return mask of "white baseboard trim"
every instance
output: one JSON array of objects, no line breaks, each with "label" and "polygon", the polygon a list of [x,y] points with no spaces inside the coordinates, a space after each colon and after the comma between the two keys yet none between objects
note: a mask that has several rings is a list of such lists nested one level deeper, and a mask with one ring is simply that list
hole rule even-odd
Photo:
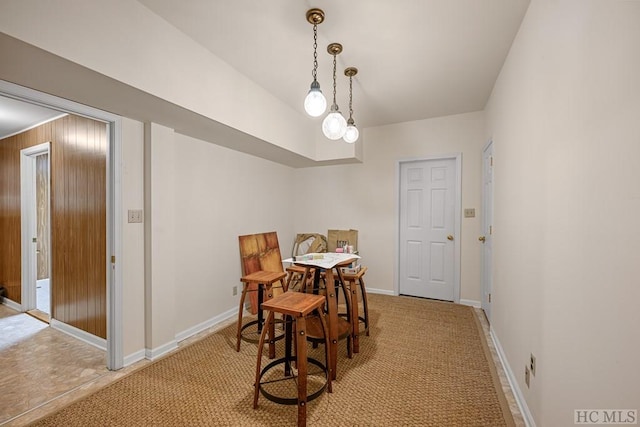
[{"label": "white baseboard trim", "polygon": [[507,377],[510,386],[514,394],[515,399],[522,414],[527,427],[537,427],[531,413],[513,372],[507,360],[503,349],[492,327],[490,327],[490,335],[497,352],[499,358]]},{"label": "white baseboard trim", "polygon": [[460,299],[459,304],[470,306],[476,308],[481,308],[481,303],[480,301],[465,299]]},{"label": "white baseboard trim", "polygon": [[366,289],[367,293],[378,294],[393,296],[397,296],[396,295],[395,291],[391,290],[387,290],[383,289],[372,288],[366,287]]},{"label": "white baseboard trim", "polygon": [[145,349],[145,358],[152,361],[157,359],[162,356],[174,350],[178,347],[177,345],[177,341],[173,340],[153,349]]},{"label": "white baseboard trim", "polygon": [[138,351],[124,357],[123,360],[123,367],[126,367],[131,365],[137,362],[145,359],[146,353],[144,349]]},{"label": "white baseboard trim", "polygon": [[52,318],[50,321],[50,326],[54,329],[58,330],[77,339],[95,347],[106,352],[107,340],[89,333],[85,331],[62,322]]},{"label": "white baseboard trim", "polygon": [[174,340],[154,349],[145,349],[143,357],[140,357],[140,352],[135,353],[126,357],[125,360],[125,366],[135,362],[144,358],[148,359],[152,361],[178,348],[178,343],[199,333],[207,329],[214,327],[231,318],[237,316],[238,312],[238,308],[233,308],[224,312],[186,330],[176,334]]},{"label": "white baseboard trim", "polygon": [[12,309],[19,312],[23,312],[22,306],[19,304],[7,298],[4,298],[3,300],[3,304]]},{"label": "white baseboard trim", "polygon": [[226,320],[238,315],[238,308],[236,307],[228,310],[203,322],[177,334],[176,333],[175,340],[178,342],[182,341],[203,331],[207,329],[215,326]]}]

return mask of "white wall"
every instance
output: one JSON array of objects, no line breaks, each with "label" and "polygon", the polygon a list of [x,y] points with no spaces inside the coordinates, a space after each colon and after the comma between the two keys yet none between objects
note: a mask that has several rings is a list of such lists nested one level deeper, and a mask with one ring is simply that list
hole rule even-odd
[{"label": "white wall", "polygon": [[[239,251],[238,236],[276,230],[283,254],[287,253],[288,243],[293,239],[290,184],[293,170],[288,167],[191,138],[176,134],[174,143],[176,148],[172,162],[175,166],[176,173],[173,177],[175,188],[175,202],[173,206],[175,222],[175,237],[172,243],[176,276],[175,296],[177,317],[174,325],[176,332],[181,332],[227,310],[237,310],[241,285],[239,280],[242,275]],[[238,286],[238,296],[232,296],[232,286]]]},{"label": "white wall", "polygon": [[122,123],[122,218],[124,218],[122,238],[123,302],[123,355],[128,356],[144,350],[145,346],[144,311],[144,223],[127,223],[127,211],[131,209],[143,209],[144,205],[143,166],[143,155],[144,127],[142,123],[123,118]]},{"label": "white wall", "polygon": [[[484,116],[482,112],[472,113],[363,129],[363,164],[301,169],[293,171],[295,177],[291,186],[296,198],[293,208],[295,215],[295,232],[318,232],[326,235],[328,229],[359,229],[359,249],[364,263],[368,266],[367,287],[393,293],[397,274],[394,268],[397,234],[398,161],[442,154],[462,153],[462,207],[475,207],[478,216],[481,208],[481,153],[485,143]],[[461,299],[480,301],[480,245],[477,239],[481,230],[479,218],[462,218]]]},{"label": "white wall", "polygon": [[[292,169],[288,167],[175,133],[170,129],[151,123],[147,128],[146,156],[147,226],[146,342],[147,356],[153,358],[172,348],[177,341],[215,323],[225,317],[237,315],[241,286],[239,279],[242,275],[238,242],[238,235],[276,231],[284,252],[292,238],[293,214],[290,209]],[[232,286],[238,286],[238,295],[232,296]]]},{"label": "white wall", "polygon": [[[495,87],[487,109],[488,135],[494,139],[495,188],[493,326],[537,425],[546,426],[573,425],[573,409],[597,408],[640,409],[639,337],[640,265],[640,228],[637,216],[640,206],[640,1],[564,0],[533,0]],[[532,351],[537,357],[537,373],[528,389],[524,384],[524,367]]]}]

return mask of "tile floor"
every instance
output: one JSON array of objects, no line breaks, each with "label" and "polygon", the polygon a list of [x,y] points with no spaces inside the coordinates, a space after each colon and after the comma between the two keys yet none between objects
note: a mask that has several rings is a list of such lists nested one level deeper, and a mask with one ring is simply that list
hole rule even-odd
[{"label": "tile floor", "polygon": [[[0,426],[24,426],[35,420],[103,387],[132,371],[145,366],[149,362],[145,360],[117,371],[106,370],[105,352],[69,336],[26,314],[17,312],[0,304]],[[476,309],[476,313],[481,322],[498,371],[499,376],[517,426],[526,426],[516,402],[490,337],[488,324],[482,310]],[[233,318],[180,343],[179,347],[188,344],[233,322]]]}]

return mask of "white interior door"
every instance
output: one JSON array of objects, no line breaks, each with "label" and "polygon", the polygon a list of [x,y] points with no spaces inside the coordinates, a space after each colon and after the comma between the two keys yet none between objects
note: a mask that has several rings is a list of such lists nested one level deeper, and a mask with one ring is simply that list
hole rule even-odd
[{"label": "white interior door", "polygon": [[455,272],[456,264],[456,230],[456,209],[459,205],[457,185],[457,162],[455,158],[403,162],[400,166],[400,218],[399,289],[401,294],[451,301],[459,300],[459,284]]},{"label": "white interior door", "polygon": [[488,320],[491,321],[491,301],[492,279],[492,259],[493,207],[493,164],[492,143],[490,142],[485,149],[483,153],[483,182],[482,231],[483,235],[479,239],[483,244],[483,252],[482,263],[483,267],[482,274],[482,300],[481,305],[485,313]]}]

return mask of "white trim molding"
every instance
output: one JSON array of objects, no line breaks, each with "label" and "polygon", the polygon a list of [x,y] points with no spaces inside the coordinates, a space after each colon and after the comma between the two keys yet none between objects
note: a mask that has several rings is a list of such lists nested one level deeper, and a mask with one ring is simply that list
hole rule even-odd
[{"label": "white trim molding", "polygon": [[153,361],[165,355],[178,348],[177,341],[173,340],[153,349],[145,349],[145,358]]},{"label": "white trim molding", "polygon": [[503,349],[493,328],[490,326],[490,335],[497,352],[500,361],[506,374],[510,386],[513,392],[517,404],[522,414],[527,427],[536,427],[535,422],[513,372],[508,362]]},{"label": "white trim molding", "polygon": [[476,308],[481,308],[481,302],[476,300],[462,299],[460,299],[459,304],[470,306]]},{"label": "white trim molding", "polygon": [[107,341],[104,339],[72,326],[62,322],[55,319],[50,319],[50,325],[51,327],[84,342],[93,346],[101,350],[106,351],[107,347]]},{"label": "white trim molding", "polygon": [[138,351],[124,357],[124,361],[123,362],[125,367],[129,366],[135,363],[145,359],[146,353],[144,349]]},{"label": "white trim molding", "polygon": [[228,310],[203,322],[188,329],[184,331],[177,333],[175,337],[175,341],[180,342],[210,328],[216,327],[225,321],[231,318],[235,318],[238,314],[238,308],[236,307]]},{"label": "white trim molding", "polygon": [[19,304],[5,297],[3,300],[3,304],[12,309],[19,312],[24,312],[23,307]]},{"label": "white trim molding", "polygon": [[393,290],[380,289],[367,287],[366,290],[367,293],[394,296],[398,296],[398,293]]}]

